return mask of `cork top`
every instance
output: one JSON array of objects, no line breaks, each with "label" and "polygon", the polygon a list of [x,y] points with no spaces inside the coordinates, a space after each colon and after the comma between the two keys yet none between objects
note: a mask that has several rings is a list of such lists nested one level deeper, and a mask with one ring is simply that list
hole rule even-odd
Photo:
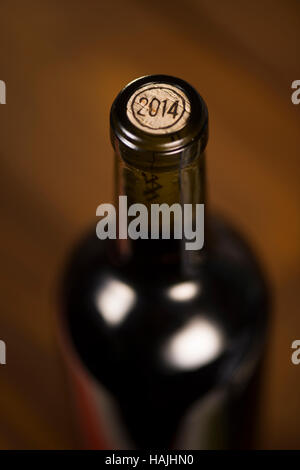
[{"label": "cork top", "polygon": [[159,82],[155,84],[150,83],[136,90],[129,99],[127,103],[127,118],[137,127],[147,133],[159,135],[167,134],[178,131],[184,127],[190,115],[190,102],[185,93],[181,89],[170,84]]},{"label": "cork top", "polygon": [[[164,75],[151,75],[136,79],[128,84],[118,95],[112,105],[110,117],[111,133],[111,139],[115,150],[119,150],[123,158],[136,161],[142,166],[147,162],[155,160],[161,164],[172,166],[177,159],[182,159],[182,153],[190,156],[204,150],[207,140],[208,115],[207,108],[203,99],[192,86],[183,80],[172,76]],[[189,152],[185,151],[189,147]]]}]

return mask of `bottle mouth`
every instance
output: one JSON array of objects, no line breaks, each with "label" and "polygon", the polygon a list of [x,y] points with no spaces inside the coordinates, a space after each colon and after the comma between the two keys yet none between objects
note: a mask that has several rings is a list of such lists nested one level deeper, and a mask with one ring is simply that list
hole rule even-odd
[{"label": "bottle mouth", "polygon": [[118,94],[111,107],[110,120],[111,140],[115,151],[119,150],[123,158],[141,166],[145,163],[155,160],[159,166],[173,165],[182,159],[182,153],[188,161],[199,152],[203,151],[207,143],[208,123],[208,112],[204,100],[192,86],[184,80],[168,75],[149,75],[137,79],[131,82]]}]

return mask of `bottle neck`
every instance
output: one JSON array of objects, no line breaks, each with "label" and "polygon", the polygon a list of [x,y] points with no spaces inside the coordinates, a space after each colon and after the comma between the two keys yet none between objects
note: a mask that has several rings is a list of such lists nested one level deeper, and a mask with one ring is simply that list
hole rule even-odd
[{"label": "bottle neck", "polygon": [[[169,167],[165,164],[159,166],[156,161],[150,162],[141,168],[125,159],[118,146],[115,153],[116,199],[116,205],[119,209],[119,225],[117,233],[122,234],[117,239],[117,251],[120,258],[126,260],[133,258],[142,262],[159,263],[175,263],[185,274],[191,274],[202,263],[205,256],[205,249],[202,245],[204,234],[205,174],[205,153],[198,150],[193,158],[187,158],[183,151],[182,158],[178,159],[179,165]],[[144,216],[147,211],[147,223],[144,218],[140,219],[141,208]],[[141,232],[139,237],[136,232]]]}]

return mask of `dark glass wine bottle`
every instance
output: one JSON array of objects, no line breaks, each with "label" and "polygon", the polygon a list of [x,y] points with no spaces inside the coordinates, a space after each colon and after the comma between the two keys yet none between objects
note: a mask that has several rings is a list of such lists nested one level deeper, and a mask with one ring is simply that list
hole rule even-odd
[{"label": "dark glass wine bottle", "polygon": [[[250,248],[235,230],[220,218],[209,215],[205,199],[205,150],[208,133],[208,112],[204,101],[191,85],[180,79],[164,75],[141,77],[127,85],[116,98],[111,109],[111,139],[116,159],[116,214],[123,216],[119,195],[127,197],[127,205],[144,204],[150,215],[153,204],[192,205],[193,225],[199,236],[203,226],[197,226],[196,209],[201,203],[205,205],[204,245],[194,249],[187,249],[188,240],[184,230],[181,238],[176,238],[173,228],[180,222],[178,214],[171,212],[169,238],[161,218],[158,227],[158,237],[152,238],[153,221],[149,215],[148,230],[140,227],[140,237],[129,238],[123,218],[116,228],[116,237],[99,240],[94,227],[76,248],[66,270],[62,291],[64,340],[75,380],[81,409],[81,425],[87,429],[90,447],[117,449],[161,448],[204,449],[250,447],[250,418],[256,414],[252,412],[254,384],[265,341],[268,304],[266,287],[260,268]],[[128,225],[134,220],[131,212]]]}]

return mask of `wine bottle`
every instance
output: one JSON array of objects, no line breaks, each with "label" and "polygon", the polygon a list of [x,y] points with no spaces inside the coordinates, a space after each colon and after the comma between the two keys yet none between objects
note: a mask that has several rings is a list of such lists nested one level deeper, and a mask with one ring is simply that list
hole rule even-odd
[{"label": "wine bottle", "polygon": [[[72,373],[81,419],[80,424],[88,438],[87,447],[113,449],[212,449],[250,447],[250,419],[257,414],[253,412],[253,395],[266,338],[268,310],[268,294],[260,266],[248,245],[235,229],[220,217],[210,214],[207,208],[205,185],[205,150],[208,138],[208,112],[204,100],[192,86],[185,81],[168,75],[151,75],[134,80],[119,93],[112,105],[110,117],[111,140],[114,151],[116,187],[114,230],[105,234],[103,216],[73,250],[64,276],[62,292],[64,347]],[[185,207],[189,207],[195,241],[191,241],[183,216]],[[149,217],[140,224],[134,218],[142,204]],[[167,211],[154,222],[152,210],[154,206]],[[197,218],[197,210],[204,206],[204,218]],[[169,225],[164,221],[169,210]]]}]

